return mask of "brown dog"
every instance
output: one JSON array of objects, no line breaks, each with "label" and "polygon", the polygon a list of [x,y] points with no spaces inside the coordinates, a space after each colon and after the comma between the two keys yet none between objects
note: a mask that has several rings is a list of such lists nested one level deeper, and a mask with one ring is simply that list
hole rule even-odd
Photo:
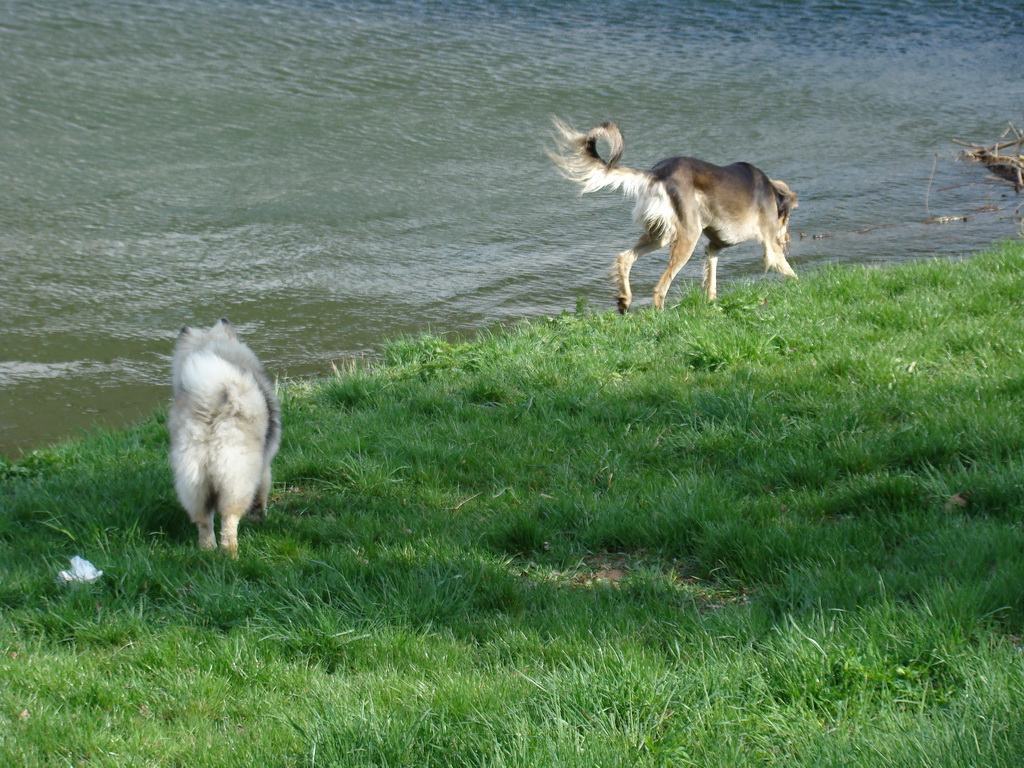
[{"label": "brown dog", "polygon": [[[785,258],[790,213],[797,207],[797,196],[784,182],[769,179],[764,172],[745,162],[722,167],[689,157],[673,157],[661,161],[647,172],[618,165],[625,145],[621,132],[614,123],[604,123],[582,134],[556,118],[558,152],[548,152],[565,177],[582,185],[584,193],[604,188],[622,188],[625,194],[637,200],[632,216],[645,230],[633,247],[618,254],[615,266],[618,282],[618,309],[624,314],[633,300],[628,276],[633,263],[641,256],[671,243],[669,265],[654,289],[654,305],[661,309],[675,274],[687,263],[702,233],[708,236],[703,282],[709,301],[717,297],[716,276],[718,253],[722,249],[754,238],[764,245],[764,270],[773,269],[788,277],[797,277]],[[597,150],[597,142],[602,138],[609,144],[610,158],[604,162]]]}]

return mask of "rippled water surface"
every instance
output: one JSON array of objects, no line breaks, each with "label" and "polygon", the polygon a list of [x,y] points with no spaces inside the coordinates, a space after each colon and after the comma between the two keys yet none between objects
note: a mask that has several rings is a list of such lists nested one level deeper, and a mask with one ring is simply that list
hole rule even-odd
[{"label": "rippled water surface", "polygon": [[[162,405],[168,397],[169,355],[178,326],[229,316],[275,375],[325,375],[332,361],[369,351],[400,333],[471,331],[499,322],[569,310],[581,296],[597,307],[614,306],[606,272],[616,252],[633,240],[630,207],[616,192],[579,198],[544,157],[554,113],[582,127],[613,117],[626,136],[625,164],[647,167],[667,155],[692,154],[717,163],[750,160],[801,194],[790,260],[799,273],[833,261],[860,263],[969,252],[1016,232],[1011,188],[983,183],[984,171],[958,163],[952,138],[989,141],[1024,114],[1024,13],[1018,2],[591,2],[249,2],[222,0],[5,0],[0,8],[0,451],[10,456],[92,425],[117,425]],[[722,282],[759,271],[759,253],[753,244],[726,251],[719,269]],[[648,298],[665,256],[651,254],[634,268],[636,295]],[[923,224],[931,216],[966,214],[988,205],[1000,208],[950,225]],[[700,275],[697,259],[676,280],[676,290]]]}]

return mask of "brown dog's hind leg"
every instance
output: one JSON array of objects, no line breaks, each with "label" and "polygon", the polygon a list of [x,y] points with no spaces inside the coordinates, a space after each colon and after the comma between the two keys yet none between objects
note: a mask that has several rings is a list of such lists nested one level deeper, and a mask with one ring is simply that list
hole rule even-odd
[{"label": "brown dog's hind leg", "polygon": [[679,226],[670,250],[669,264],[656,286],[654,292],[654,306],[659,309],[663,309],[666,295],[674,278],[678,272],[689,260],[702,231],[695,225]]},{"label": "brown dog's hind leg", "polygon": [[619,253],[616,259],[615,266],[618,281],[617,306],[620,314],[625,314],[632,302],[632,294],[629,282],[629,275],[631,267],[637,258],[636,248],[632,248]]},{"label": "brown dog's hind leg", "polygon": [[632,294],[629,279],[630,271],[633,264],[640,256],[658,249],[666,245],[666,240],[657,237],[648,231],[641,236],[633,247],[618,254],[615,265],[615,271],[619,287],[617,295],[618,311],[624,315],[632,303]]}]

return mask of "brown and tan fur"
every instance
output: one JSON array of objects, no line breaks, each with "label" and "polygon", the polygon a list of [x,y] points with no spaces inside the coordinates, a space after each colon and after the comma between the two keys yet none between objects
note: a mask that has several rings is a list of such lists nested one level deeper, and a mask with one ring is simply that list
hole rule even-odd
[{"label": "brown and tan fur", "polygon": [[[608,122],[581,133],[556,118],[558,150],[548,154],[567,178],[582,185],[581,194],[603,188],[621,188],[626,195],[637,200],[632,216],[645,230],[633,247],[619,253],[613,269],[618,281],[618,309],[624,314],[633,300],[629,279],[632,264],[642,255],[670,245],[669,265],[654,289],[654,306],[662,308],[673,278],[689,260],[702,233],[708,237],[703,283],[709,301],[717,297],[716,276],[719,251],[754,238],[764,245],[764,270],[773,269],[788,277],[797,277],[785,258],[791,212],[797,207],[797,196],[783,181],[773,180],[755,166],[743,162],[721,167],[690,157],[673,157],[662,160],[647,172],[618,165],[625,145],[617,125]],[[607,162],[601,158],[596,144],[603,139],[611,151]]]}]

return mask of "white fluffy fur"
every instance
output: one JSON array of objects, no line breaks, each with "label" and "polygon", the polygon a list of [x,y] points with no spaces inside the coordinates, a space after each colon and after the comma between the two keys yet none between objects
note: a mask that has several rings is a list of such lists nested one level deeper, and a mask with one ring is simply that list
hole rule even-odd
[{"label": "white fluffy fur", "polygon": [[232,556],[237,556],[237,529],[240,519],[251,509],[256,517],[265,509],[271,481],[270,464],[280,444],[279,408],[270,383],[254,353],[237,339],[230,323],[223,319],[206,332],[183,328],[174,354],[172,376],[174,396],[168,419],[171,442],[170,458],[178,498],[199,530],[199,545],[208,550],[216,547],[212,518],[217,511],[221,516],[221,548]]}]

